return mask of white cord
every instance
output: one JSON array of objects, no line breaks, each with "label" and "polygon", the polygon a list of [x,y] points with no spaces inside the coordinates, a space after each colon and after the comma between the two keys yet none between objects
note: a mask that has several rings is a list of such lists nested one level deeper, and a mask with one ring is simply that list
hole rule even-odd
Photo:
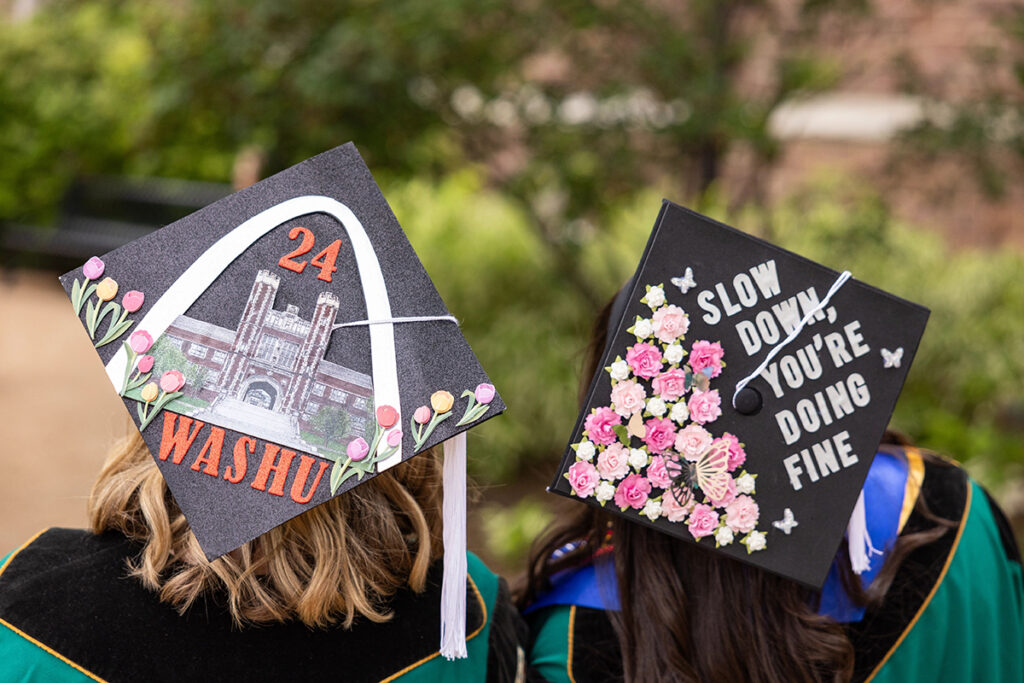
[{"label": "white cord", "polygon": [[843,271],[833,284],[824,298],[818,305],[807,313],[793,331],[783,341],[776,345],[758,367],[746,377],[739,381],[735,386],[732,401],[732,407],[736,409],[736,396],[750,381],[759,375],[782,349],[797,337],[812,317],[825,308],[833,296],[851,276],[850,271]]},{"label": "white cord", "polygon": [[364,320],[335,324],[332,329],[337,329],[349,327],[370,325],[415,322],[438,321],[447,321],[452,322],[458,325],[458,321],[454,316],[448,315],[443,316],[420,316],[389,318],[372,320]]}]

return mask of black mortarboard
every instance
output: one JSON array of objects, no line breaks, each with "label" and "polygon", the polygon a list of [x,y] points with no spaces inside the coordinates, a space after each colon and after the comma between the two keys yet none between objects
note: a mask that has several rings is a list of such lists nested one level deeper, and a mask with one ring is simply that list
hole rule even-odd
[{"label": "black mortarboard", "polygon": [[667,201],[663,205],[638,268],[613,307],[607,346],[551,489],[818,589],[822,586],[843,535],[925,327],[928,310]]},{"label": "black mortarboard", "polygon": [[[103,363],[208,558],[217,557],[334,496],[502,411],[504,406],[433,285],[355,147],[349,143],[308,160],[211,205],[171,225],[91,261],[60,278]],[[451,442],[464,460],[464,435]],[[446,504],[463,495],[465,491],[446,494]]]}]

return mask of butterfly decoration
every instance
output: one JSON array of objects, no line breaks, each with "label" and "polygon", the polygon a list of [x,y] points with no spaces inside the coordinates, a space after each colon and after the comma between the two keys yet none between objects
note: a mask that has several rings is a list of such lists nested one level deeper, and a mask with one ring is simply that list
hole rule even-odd
[{"label": "butterfly decoration", "polygon": [[677,491],[688,497],[692,495],[689,489],[700,489],[709,500],[720,500],[726,496],[730,479],[727,468],[729,451],[727,441],[716,441],[694,462],[684,461],[678,458],[672,458],[666,464],[666,469],[672,479],[672,490]]},{"label": "butterfly decoration", "polygon": [[783,514],[783,519],[771,522],[774,527],[784,532],[788,537],[794,527],[798,526],[799,524],[795,519],[791,509],[789,508],[785,508]]},{"label": "butterfly decoration", "polygon": [[695,373],[690,369],[686,367],[684,385],[687,392],[693,389],[701,392],[708,391],[710,384],[712,369],[709,367]]},{"label": "butterfly decoration", "polygon": [[646,436],[646,427],[644,424],[641,413],[638,412],[633,414],[627,425],[627,434],[631,437],[642,439]]},{"label": "butterfly decoration", "polygon": [[881,353],[883,360],[884,368],[900,368],[904,350],[900,347],[893,351],[883,348],[881,349]]},{"label": "butterfly decoration", "polygon": [[679,289],[682,294],[686,294],[690,289],[696,286],[696,283],[693,276],[693,271],[691,267],[687,267],[683,276],[681,277],[672,277],[670,282]]}]

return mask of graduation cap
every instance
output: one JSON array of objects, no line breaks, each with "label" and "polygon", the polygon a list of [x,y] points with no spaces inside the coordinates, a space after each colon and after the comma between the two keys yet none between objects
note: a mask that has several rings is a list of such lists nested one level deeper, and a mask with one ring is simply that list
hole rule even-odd
[{"label": "graduation cap", "polygon": [[928,310],[686,209],[665,200],[637,270],[613,306],[606,349],[550,490],[614,512],[633,521],[820,589],[849,523],[851,560],[858,571],[869,564],[873,549],[863,527],[862,487],[926,325]]},{"label": "graduation cap", "polygon": [[354,145],[349,143],[299,164],[65,274],[61,279],[115,390],[119,393],[209,560],[215,558],[439,443],[445,442],[445,575],[442,602],[456,611],[442,618],[442,654],[465,657],[464,618],[456,606],[464,603],[465,549],[465,430],[503,411],[504,405],[437,292]]}]

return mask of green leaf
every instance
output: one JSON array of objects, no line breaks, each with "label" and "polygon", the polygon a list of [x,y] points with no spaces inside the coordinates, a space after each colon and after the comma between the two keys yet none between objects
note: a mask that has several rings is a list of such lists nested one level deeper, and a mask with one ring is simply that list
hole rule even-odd
[{"label": "green leaf", "polygon": [[330,481],[331,493],[334,495],[342,482],[342,475],[345,469],[340,459],[335,461],[335,464],[332,470]]},{"label": "green leaf", "polygon": [[97,348],[114,341],[127,331],[134,323],[134,321],[128,320],[123,320],[116,324],[112,321],[110,326],[107,332],[101,340],[93,345]]},{"label": "green leaf", "polygon": [[628,446],[630,441],[627,427],[621,424],[613,426],[613,430],[619,439],[622,444]]},{"label": "green leaf", "polygon": [[95,339],[95,331],[97,324],[97,315],[99,311],[99,303],[90,299],[87,304],[86,309],[87,309],[85,318],[87,329],[91,339]]}]

